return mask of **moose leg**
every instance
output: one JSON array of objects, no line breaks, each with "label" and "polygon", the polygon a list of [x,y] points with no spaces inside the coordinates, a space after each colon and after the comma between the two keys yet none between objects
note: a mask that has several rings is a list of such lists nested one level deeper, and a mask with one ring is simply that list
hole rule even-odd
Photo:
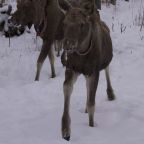
[{"label": "moose leg", "polygon": [[56,40],[55,43],[55,49],[57,53],[57,57],[61,56],[60,55],[61,46],[61,42],[58,40]]},{"label": "moose leg", "polygon": [[61,56],[60,55],[61,44],[60,41],[57,41],[57,57]]},{"label": "moose leg", "polygon": [[43,63],[46,58],[51,47],[52,42],[50,41],[44,41],[43,44],[40,54],[37,61],[37,70],[35,80],[36,81],[40,80],[39,79],[40,74]]},{"label": "moose leg", "polygon": [[106,79],[107,83],[107,90],[108,100],[112,101],[113,100],[115,99],[115,95],[113,91],[113,89],[111,83],[109,72],[109,65],[105,70]]},{"label": "moose leg", "polygon": [[74,83],[76,80],[79,74],[74,72],[74,71],[67,69],[65,73],[65,80],[63,85],[64,97],[64,109],[62,119],[62,136],[65,140],[69,141],[70,139],[70,131],[71,133],[70,126],[70,120],[71,122],[70,117],[69,111],[70,105],[70,97],[72,93]]},{"label": "moose leg", "polygon": [[87,91],[87,102],[86,111],[88,112],[89,118],[89,126],[93,127],[94,125],[94,118],[95,104],[95,97],[98,84],[99,76],[99,72],[96,72],[90,76],[86,77]]},{"label": "moose leg", "polygon": [[52,46],[48,53],[48,57],[50,62],[51,68],[51,78],[53,78],[57,75],[55,73],[54,60],[54,56]]},{"label": "moose leg", "polygon": [[58,51],[57,56],[59,57],[60,56],[60,52],[62,49],[63,44],[61,40],[58,42]]},{"label": "moose leg", "polygon": [[85,76],[86,80],[86,84],[87,92],[87,97],[86,102],[85,113],[88,113],[87,106],[88,106],[88,102],[89,92],[89,81],[87,76]]},{"label": "moose leg", "polygon": [[[85,113],[88,113],[87,109],[88,101],[88,95],[87,93],[87,98],[86,102]],[[88,91],[88,90],[87,89],[87,91]]]},{"label": "moose leg", "polygon": [[46,42],[44,42],[39,56],[37,62],[37,70],[36,74],[35,81],[39,81],[39,78],[41,70],[43,63],[47,56],[48,52],[47,46]]},{"label": "moose leg", "polygon": [[[54,48],[55,48],[56,55],[58,50],[58,44],[57,44],[57,40],[54,41]],[[56,56],[57,56],[57,55]]]},{"label": "moose leg", "polygon": [[67,54],[64,50],[61,56],[61,63],[64,65],[62,66],[66,66],[67,60]]}]

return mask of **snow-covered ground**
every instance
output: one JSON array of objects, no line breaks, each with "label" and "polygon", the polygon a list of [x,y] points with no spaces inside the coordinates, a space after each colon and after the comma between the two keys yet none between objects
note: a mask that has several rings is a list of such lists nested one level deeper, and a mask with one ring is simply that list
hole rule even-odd
[{"label": "snow-covered ground", "polygon": [[[65,68],[63,68],[59,58],[56,58],[56,72],[57,76],[54,80],[50,78],[50,68],[48,60],[45,61],[41,74],[40,81],[36,83],[34,80],[36,68],[36,63],[39,53],[38,49],[41,45],[40,41],[36,48],[35,36],[35,32],[27,33],[19,37],[15,37],[11,39],[11,45],[9,48],[9,40],[0,33],[0,144],[82,144],[144,144],[144,60],[144,28],[140,33],[140,27],[135,25],[135,18],[142,7],[141,1],[144,4],[143,0],[131,0],[129,3],[119,0],[116,9],[112,6],[108,8],[103,7],[101,13],[101,17],[108,24],[111,29],[111,34],[113,42],[114,52],[114,57],[110,67],[112,81],[116,96],[116,100],[112,102],[109,102],[106,97],[106,88],[104,72],[101,72],[101,75],[96,100],[95,127],[91,129],[88,125],[88,116],[84,112],[86,97],[85,79],[81,75],[79,78],[74,88],[71,101],[71,116],[72,122],[71,126],[72,128],[71,141],[67,142],[61,138],[61,119],[63,108],[63,93],[62,89],[63,85]],[[125,31],[121,33],[121,26],[126,27]]]}]

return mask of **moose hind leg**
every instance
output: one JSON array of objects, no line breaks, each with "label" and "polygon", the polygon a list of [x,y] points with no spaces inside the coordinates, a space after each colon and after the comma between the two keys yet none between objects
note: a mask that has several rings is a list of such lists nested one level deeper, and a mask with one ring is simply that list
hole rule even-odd
[{"label": "moose hind leg", "polygon": [[96,92],[98,84],[99,76],[99,72],[95,73],[90,76],[86,77],[87,91],[87,104],[86,109],[88,113],[89,117],[89,126],[94,127],[94,119],[95,105],[95,100]]},{"label": "moose hind leg", "polygon": [[48,56],[51,68],[51,78],[52,78],[56,77],[54,63],[54,56],[52,46],[48,53]]},{"label": "moose hind leg", "polygon": [[64,109],[62,119],[62,136],[65,140],[69,141],[70,139],[70,131],[71,133],[70,126],[70,121],[71,121],[69,112],[70,104],[70,97],[72,93],[73,87],[73,85],[76,80],[78,76],[78,74],[70,70],[66,70],[65,75],[65,80],[63,85],[64,97]]},{"label": "moose hind leg", "polygon": [[49,48],[48,50],[47,44],[48,43],[44,42],[39,56],[37,62],[37,69],[36,74],[35,81],[39,81],[40,74],[43,63],[46,58],[48,54]]},{"label": "moose hind leg", "polygon": [[109,73],[109,65],[105,70],[106,79],[107,85],[107,90],[108,100],[112,101],[113,100],[115,99],[115,95],[112,87]]}]

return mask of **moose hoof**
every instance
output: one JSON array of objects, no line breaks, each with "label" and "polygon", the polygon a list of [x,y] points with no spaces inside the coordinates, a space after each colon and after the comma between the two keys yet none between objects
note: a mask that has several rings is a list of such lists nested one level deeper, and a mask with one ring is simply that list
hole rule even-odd
[{"label": "moose hoof", "polygon": [[94,127],[94,123],[92,122],[90,122],[89,125],[90,127]]},{"label": "moose hoof", "polygon": [[115,95],[113,91],[114,90],[107,90],[108,100],[111,101],[115,100]]},{"label": "moose hoof", "polygon": [[70,140],[70,136],[64,136],[63,138],[67,141],[69,141]]},{"label": "moose hoof", "polygon": [[62,131],[62,135],[63,139],[65,139],[67,141],[71,140],[70,139],[70,131],[65,129],[65,130]]},{"label": "moose hoof", "polygon": [[37,78],[35,78],[35,81],[39,81],[39,79]]},{"label": "moose hoof", "polygon": [[52,74],[51,78],[55,78],[57,76],[54,74]]},{"label": "moose hoof", "polygon": [[92,120],[89,121],[89,126],[92,127],[94,127],[94,121]]},{"label": "moose hoof", "polygon": [[111,101],[115,100],[115,97],[108,97],[108,100]]}]

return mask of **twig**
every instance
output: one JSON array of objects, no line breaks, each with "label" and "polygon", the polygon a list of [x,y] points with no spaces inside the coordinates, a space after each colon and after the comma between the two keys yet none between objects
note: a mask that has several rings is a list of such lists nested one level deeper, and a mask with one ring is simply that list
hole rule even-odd
[{"label": "twig", "polygon": [[9,48],[11,45],[10,33],[8,31],[9,37]]},{"label": "twig", "polygon": [[143,16],[141,25],[140,30],[141,32],[142,30],[143,25],[144,27],[144,9],[143,12]]},{"label": "twig", "polygon": [[122,23],[121,26],[121,33],[123,33],[126,29],[126,25],[125,27]]}]

